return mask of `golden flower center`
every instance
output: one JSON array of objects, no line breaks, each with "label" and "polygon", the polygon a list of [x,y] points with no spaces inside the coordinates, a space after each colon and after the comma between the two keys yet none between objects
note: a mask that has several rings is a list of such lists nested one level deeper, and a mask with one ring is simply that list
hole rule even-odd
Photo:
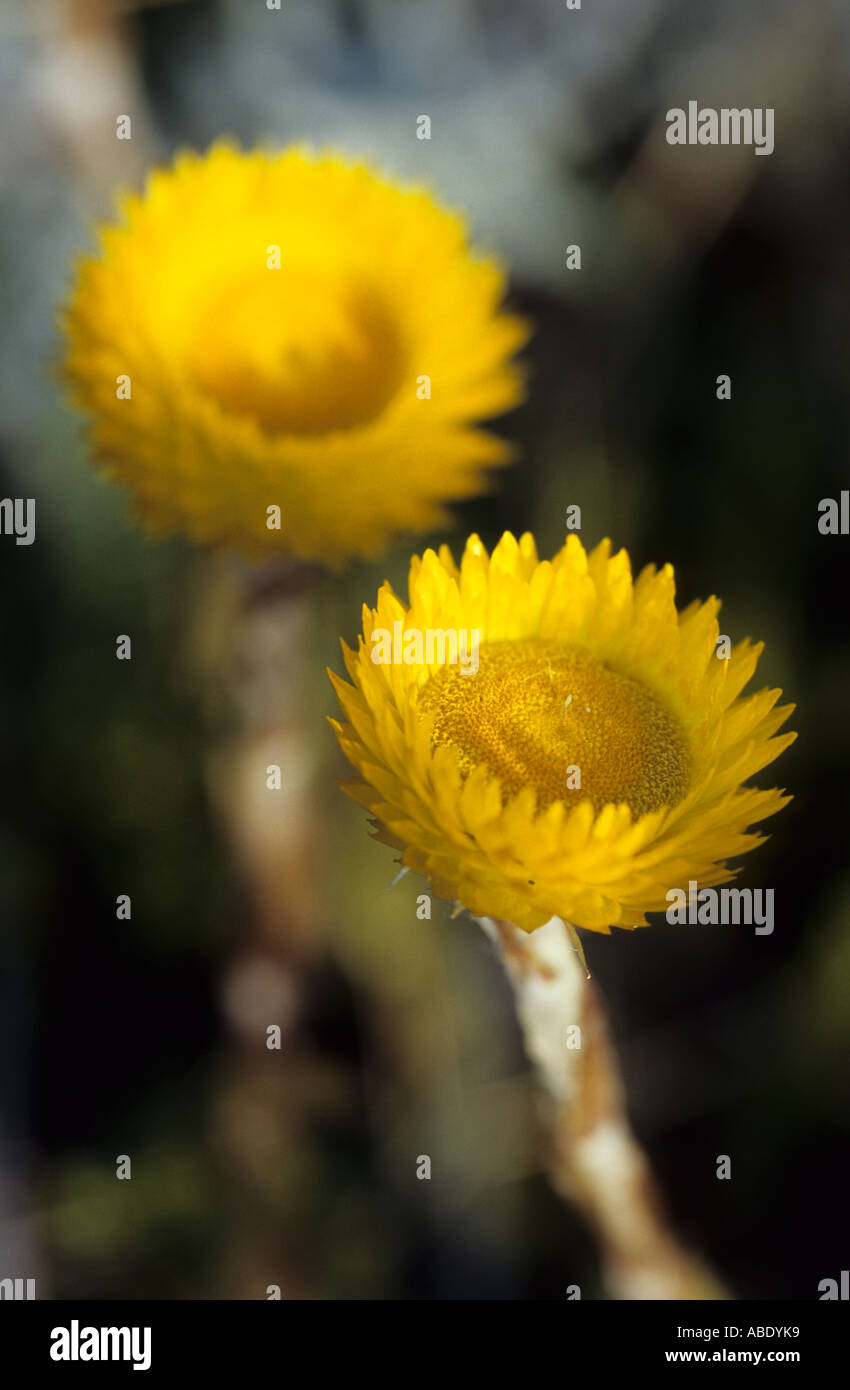
[{"label": "golden flower center", "polygon": [[431,744],[452,746],[459,754],[464,774],[482,764],[500,778],[509,795],[531,785],[543,805],[560,799],[572,805],[588,797],[598,811],[604,804],[627,802],[636,816],[680,801],[688,790],[690,762],[686,739],[680,724],[644,685],[615,671],[583,649],[540,640],[494,642],[480,647],[478,673],[464,673],[462,666],[445,666],[420,689],[419,708],[424,713],[436,712]]},{"label": "golden flower center", "polygon": [[377,295],[368,288],[334,277],[326,271],[283,267],[279,269],[258,269],[225,283],[199,312],[191,357],[196,382],[230,412],[251,416],[269,433],[322,433],[354,427],[378,416],[397,390],[404,370],[400,335]]}]

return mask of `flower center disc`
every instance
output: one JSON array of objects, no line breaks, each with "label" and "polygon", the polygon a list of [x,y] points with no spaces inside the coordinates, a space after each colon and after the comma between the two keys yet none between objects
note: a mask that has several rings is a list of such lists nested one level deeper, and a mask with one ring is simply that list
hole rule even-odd
[{"label": "flower center disc", "polygon": [[193,368],[197,382],[231,412],[253,416],[268,433],[316,434],[355,427],[377,417],[398,388],[403,371],[403,355],[399,334],[376,294],[316,270],[283,268],[254,270],[228,282],[204,309],[194,335]]},{"label": "flower center disc", "polygon": [[420,689],[419,709],[424,713],[436,712],[432,746],[449,745],[458,750],[464,774],[482,764],[499,777],[509,795],[533,786],[543,806],[560,799],[571,805],[589,797],[597,811],[608,803],[627,802],[636,816],[679,802],[688,790],[690,762],[684,733],[677,721],[645,686],[616,672],[581,648],[536,640],[496,642],[480,647],[478,673],[464,673],[462,666],[445,666]]}]

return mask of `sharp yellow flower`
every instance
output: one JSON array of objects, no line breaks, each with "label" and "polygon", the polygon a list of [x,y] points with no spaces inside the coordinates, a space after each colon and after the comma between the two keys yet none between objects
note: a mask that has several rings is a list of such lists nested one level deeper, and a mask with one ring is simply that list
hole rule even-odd
[{"label": "sharp yellow flower", "polygon": [[506,282],[499,264],[471,249],[463,220],[417,188],[394,184],[360,163],[294,146],[280,153],[244,152],[223,142],[204,155],[183,154],[171,169],[153,171],[143,196],[123,196],[118,224],[100,229],[99,254],[80,263],[64,321],[68,343],[65,367],[75,401],[91,414],[93,451],[111,477],[131,487],[137,513],[153,534],[184,530],[195,542],[233,545],[251,557],[279,551],[336,564],[351,555],[374,556],[399,529],[425,529],[447,520],[441,503],[480,491],[487,469],[507,461],[508,447],[475,425],[515,405],[521,393],[520,371],[510,358],[528,335],[523,321],[499,310]]},{"label": "sharp yellow flower", "polygon": [[744,784],[788,747],[795,734],[776,735],[794,706],[777,707],[777,689],[741,696],[763,648],[745,639],[724,660],[717,655],[719,601],[715,597],[677,612],[672,567],[646,567],[634,581],[626,551],[612,555],[608,540],[587,554],[574,534],[552,561],[539,562],[533,537],[504,535],[490,557],[477,536],[469,538],[459,570],[446,546],[411,560],[408,608],[384,585],[375,610],[365,609],[357,653],[342,645],[352,685],[331,675],[349,724],[332,721],[344,751],[361,776],[344,788],[375,818],[378,837],[402,851],[401,863],[427,876],[438,896],[456,899],[475,915],[507,919],[529,932],[554,916],[599,932],[646,925],[646,913],[667,908],[670,888],[712,887],[735,876],[725,862],[762,842],[749,828],[779,810],[791,798]]}]

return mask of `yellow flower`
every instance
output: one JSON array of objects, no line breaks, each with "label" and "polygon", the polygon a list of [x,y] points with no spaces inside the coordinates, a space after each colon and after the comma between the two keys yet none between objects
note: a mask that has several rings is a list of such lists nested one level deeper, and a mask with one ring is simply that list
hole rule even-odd
[{"label": "yellow flower", "polygon": [[672,567],[648,567],[633,581],[628,555],[603,542],[588,554],[574,534],[552,561],[539,562],[533,537],[504,535],[490,557],[477,536],[470,537],[459,570],[446,546],[411,560],[408,609],[384,584],[375,611],[364,607],[364,626],[357,653],[342,645],[352,685],[331,675],[349,724],[332,722],[344,751],[361,775],[344,789],[373,814],[379,838],[403,851],[400,862],[428,877],[437,895],[456,899],[475,915],[506,919],[529,931],[555,916],[596,931],[646,925],[645,913],[666,908],[668,889],[715,886],[735,876],[725,862],[762,842],[749,828],[779,810],[791,798],[743,785],[791,743],[795,734],[775,736],[794,706],[776,707],[779,690],[741,696],[763,648],[744,640],[724,660],[717,653],[719,601],[713,598],[677,613]]},{"label": "yellow flower", "polygon": [[485,470],[507,461],[507,445],[475,426],[477,422],[512,407],[521,396],[521,375],[510,357],[528,335],[524,322],[498,310],[506,280],[498,263],[471,250],[462,217],[437,205],[425,191],[388,182],[363,164],[293,146],[282,153],[242,152],[223,142],[204,155],[183,154],[171,169],[154,171],[143,196],[125,195],[119,202],[120,222],[101,229],[99,255],[81,261],[64,321],[68,342],[65,368],[76,402],[91,413],[93,449],[109,475],[131,487],[138,515],[155,535],[184,529],[195,542],[233,545],[252,557],[279,550],[336,565],[349,555],[373,556],[398,529],[424,529],[447,520],[440,503],[480,491]]}]

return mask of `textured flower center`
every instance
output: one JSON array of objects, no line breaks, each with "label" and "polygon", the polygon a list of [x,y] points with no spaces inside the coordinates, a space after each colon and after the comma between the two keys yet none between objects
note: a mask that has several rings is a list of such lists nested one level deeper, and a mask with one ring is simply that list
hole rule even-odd
[{"label": "textured flower center", "polygon": [[420,690],[419,709],[425,713],[436,712],[432,745],[450,745],[458,751],[465,774],[482,763],[501,780],[511,795],[531,785],[544,805],[559,799],[571,804],[589,798],[597,810],[607,803],[627,802],[636,816],[680,801],[688,790],[690,764],[685,736],[677,721],[645,686],[616,672],[580,648],[537,640],[496,642],[480,647],[478,674],[466,674],[457,666],[444,667]]},{"label": "textured flower center", "polygon": [[254,417],[267,433],[320,433],[357,426],[377,416],[398,389],[404,368],[401,341],[393,322],[374,292],[321,271],[283,267],[277,270],[262,268],[225,283],[199,313],[192,360],[194,374],[199,384],[230,412]]}]

